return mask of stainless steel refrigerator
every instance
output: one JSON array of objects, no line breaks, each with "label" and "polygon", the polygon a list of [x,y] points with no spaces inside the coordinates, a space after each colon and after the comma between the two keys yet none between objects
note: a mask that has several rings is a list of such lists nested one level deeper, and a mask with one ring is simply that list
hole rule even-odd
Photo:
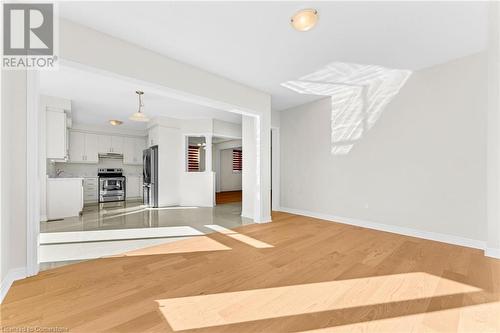
[{"label": "stainless steel refrigerator", "polygon": [[158,146],[153,146],[143,151],[143,203],[150,207],[158,207]]}]

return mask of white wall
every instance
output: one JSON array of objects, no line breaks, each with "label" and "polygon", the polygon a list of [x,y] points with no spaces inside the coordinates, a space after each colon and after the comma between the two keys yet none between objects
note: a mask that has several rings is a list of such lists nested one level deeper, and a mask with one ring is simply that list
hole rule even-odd
[{"label": "white wall", "polygon": [[280,122],[281,112],[279,111],[273,110],[271,114],[271,127],[278,128],[280,127]]},{"label": "white wall", "polygon": [[220,191],[238,191],[242,190],[242,173],[233,173],[232,166],[233,168],[233,149],[225,149],[220,151]]},{"label": "white wall", "polygon": [[280,116],[281,146],[281,206],[289,208],[342,217],[352,218],[403,227],[463,237],[474,240],[485,240],[486,236],[486,142],[487,74],[485,54],[476,54],[414,73],[395,99],[390,103],[372,129],[362,136],[347,155],[335,156],[330,153],[331,145],[330,128],[331,110],[329,98],[287,110],[282,111]]},{"label": "white wall", "polygon": [[214,119],[213,122],[213,134],[214,136],[218,136],[234,138],[241,138],[242,134],[242,125],[240,124],[232,123]]},{"label": "white wall", "polygon": [[[26,82],[26,71],[2,71],[2,98],[1,121],[1,208],[1,278],[3,283],[9,273],[12,277],[12,271],[26,270],[26,223],[27,219],[26,204],[27,200],[26,185],[26,114]],[[4,292],[4,286],[2,282],[2,292]]]}]

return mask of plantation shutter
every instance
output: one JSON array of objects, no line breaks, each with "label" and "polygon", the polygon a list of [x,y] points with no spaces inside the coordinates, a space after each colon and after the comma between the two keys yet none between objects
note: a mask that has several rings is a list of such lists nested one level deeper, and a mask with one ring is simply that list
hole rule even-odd
[{"label": "plantation shutter", "polygon": [[233,149],[232,160],[233,160],[233,164],[232,169],[233,169],[233,173],[238,173],[242,171],[242,150],[237,149]]}]

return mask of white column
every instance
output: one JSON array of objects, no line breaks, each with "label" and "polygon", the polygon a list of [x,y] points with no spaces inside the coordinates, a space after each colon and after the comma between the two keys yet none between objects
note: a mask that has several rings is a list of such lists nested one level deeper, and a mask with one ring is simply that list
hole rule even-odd
[{"label": "white column", "polygon": [[500,258],[500,168],[500,136],[497,134],[500,129],[500,27],[500,9],[497,2],[490,2],[489,25],[488,71],[488,86],[487,151],[487,234],[485,254],[488,256]]},{"label": "white column", "polygon": [[257,167],[256,162],[256,158],[257,154],[256,149],[256,140],[255,127],[256,121],[255,117],[249,116],[242,116],[242,143],[243,159],[242,182],[242,211],[241,215],[246,218],[255,219],[254,212],[254,208],[256,195],[256,185],[257,181],[256,176],[256,171]]},{"label": "white column", "polygon": [[253,219],[257,223],[271,222],[270,191],[270,176],[271,172],[270,165],[270,113],[263,113],[260,117],[247,116],[243,116],[242,131],[243,159],[242,185],[243,191],[242,216]]},{"label": "white column", "polygon": [[259,223],[271,222],[271,152],[270,148],[271,142],[271,112],[264,112],[258,119],[256,122],[257,138],[258,136],[257,149],[259,170],[257,184],[257,195],[254,209],[255,211],[255,215],[254,220]]},{"label": "white column", "polygon": [[206,146],[205,147],[205,172],[212,172],[212,149],[213,151],[212,142],[212,134],[207,134],[205,137]]}]

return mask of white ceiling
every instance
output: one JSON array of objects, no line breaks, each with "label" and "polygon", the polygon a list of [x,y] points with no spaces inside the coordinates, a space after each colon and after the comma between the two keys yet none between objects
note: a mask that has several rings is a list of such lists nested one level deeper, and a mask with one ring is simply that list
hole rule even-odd
[{"label": "white ceiling", "polygon": [[241,123],[241,115],[197,105],[166,97],[156,91],[152,91],[144,87],[139,87],[134,83],[111,77],[68,67],[60,66],[59,71],[41,71],[40,78],[40,92],[46,95],[70,99],[72,103],[72,109],[73,121],[80,124],[107,126],[110,119],[117,119],[125,122],[119,128],[138,130],[146,129],[146,123],[130,121],[128,117],[138,109],[138,99],[135,90],[144,90],[144,111],[149,117],[162,116],[183,119],[204,119],[213,118],[235,123]]},{"label": "white ceiling", "polygon": [[[86,3],[68,2],[60,4],[60,13],[64,17],[179,60],[273,94],[273,109],[283,109],[317,98],[298,94],[279,85],[283,82],[293,80],[312,72],[334,61],[377,65],[397,69],[419,69],[478,52],[485,48],[487,37],[487,2],[350,2],[112,2]],[[296,10],[311,7],[318,9],[320,17],[317,27],[306,33],[294,31],[289,24],[289,18]]]}]

